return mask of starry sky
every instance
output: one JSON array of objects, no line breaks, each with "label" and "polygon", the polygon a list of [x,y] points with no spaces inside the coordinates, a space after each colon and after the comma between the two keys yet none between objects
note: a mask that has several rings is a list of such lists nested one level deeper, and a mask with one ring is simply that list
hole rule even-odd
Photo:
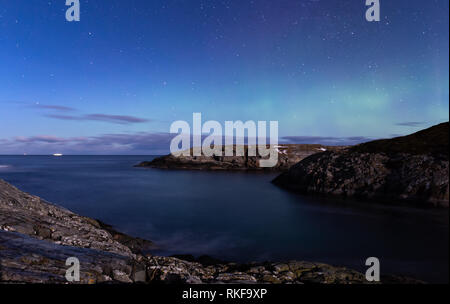
[{"label": "starry sky", "polygon": [[367,22],[365,18],[365,0],[202,0],[81,0],[81,22],[66,22],[65,17],[65,0],[1,0],[0,9],[0,154],[41,154],[54,153],[77,154],[160,154],[168,152],[171,135],[168,134],[171,123],[177,120],[192,122],[192,112],[201,112],[204,120],[255,120],[278,120],[280,142],[298,143],[351,144],[374,139],[408,134],[449,119],[449,2],[445,0],[381,0],[381,22]]}]

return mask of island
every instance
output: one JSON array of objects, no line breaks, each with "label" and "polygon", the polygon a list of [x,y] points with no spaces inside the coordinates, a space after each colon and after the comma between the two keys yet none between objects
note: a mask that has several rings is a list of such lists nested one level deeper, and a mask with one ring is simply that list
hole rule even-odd
[{"label": "island", "polygon": [[[189,153],[191,156],[175,156],[171,154],[162,157],[158,157],[151,161],[145,161],[137,165],[137,167],[157,168],[162,169],[193,170],[228,171],[249,171],[272,172],[286,171],[293,165],[311,155],[326,151],[337,151],[345,148],[345,146],[325,146],[317,144],[282,144],[272,147],[278,151],[278,162],[276,166],[268,168],[260,167],[258,162],[261,156],[248,156],[248,146],[244,146],[244,152],[245,156],[193,156],[193,153]],[[236,155],[236,146],[233,146],[233,154]],[[222,152],[225,148],[222,145]]]}]

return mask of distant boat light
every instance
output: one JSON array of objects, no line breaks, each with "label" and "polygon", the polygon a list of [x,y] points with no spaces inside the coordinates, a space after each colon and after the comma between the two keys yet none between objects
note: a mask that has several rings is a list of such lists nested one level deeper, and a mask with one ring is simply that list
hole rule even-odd
[{"label": "distant boat light", "polygon": [[53,155],[53,156],[58,157],[64,156],[62,155],[64,154],[56,153],[54,154]]}]

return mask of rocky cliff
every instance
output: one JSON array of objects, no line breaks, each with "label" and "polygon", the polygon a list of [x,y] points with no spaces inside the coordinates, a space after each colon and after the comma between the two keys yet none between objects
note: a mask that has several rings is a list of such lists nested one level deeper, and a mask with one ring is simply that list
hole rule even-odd
[{"label": "rocky cliff", "polygon": [[329,151],[311,156],[294,165],[286,172],[277,177],[273,182],[277,185],[306,194],[320,194],[367,199],[372,199],[385,202],[400,202],[423,205],[449,207],[449,186],[448,182],[449,166],[449,123],[447,122],[407,136],[384,140],[380,140],[362,144],[339,151]]},{"label": "rocky cliff", "polygon": [[[151,161],[145,161],[138,165],[138,167],[147,167],[165,169],[203,170],[222,170],[245,171],[284,171],[294,164],[311,155],[325,151],[337,151],[344,147],[333,146],[311,145],[293,145],[295,144],[286,145],[280,144],[276,148],[278,155],[278,161],[277,165],[271,168],[261,168],[259,165],[260,156],[248,156],[248,147],[244,146],[245,156],[194,156],[181,156],[177,157],[170,154],[170,155],[159,157]],[[234,155],[236,154],[236,147],[233,147]],[[222,151],[225,149],[222,146]],[[191,155],[193,155],[191,150]]]},{"label": "rocky cliff", "polygon": [[[294,261],[283,263],[253,263],[244,265],[223,262],[207,263],[188,261],[173,257],[162,257],[145,254],[146,249],[154,245],[151,242],[130,237],[115,231],[110,227],[95,220],[75,214],[63,208],[50,204],[35,196],[27,194],[0,180],[0,283],[66,283],[65,274],[68,267],[64,264],[68,257],[77,257],[81,264],[80,283],[186,283],[190,284],[207,283],[334,283],[342,284],[367,283],[363,274],[350,269],[318,263]],[[418,283],[419,281],[393,276],[381,277],[384,283]]]}]

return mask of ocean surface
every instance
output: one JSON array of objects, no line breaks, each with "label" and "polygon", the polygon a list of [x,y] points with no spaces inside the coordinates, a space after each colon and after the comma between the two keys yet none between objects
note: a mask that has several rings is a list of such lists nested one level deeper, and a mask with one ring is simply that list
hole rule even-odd
[{"label": "ocean surface", "polygon": [[376,257],[380,259],[382,273],[403,274],[431,282],[448,282],[449,236],[449,222],[448,211],[382,206],[361,202],[357,203],[306,197],[288,192],[269,183],[277,174],[214,172],[170,171],[132,167],[141,161],[154,159],[154,156],[0,156],[0,177],[25,191],[67,208],[77,213],[101,220],[112,225],[120,231],[154,241],[160,248],[155,254],[167,255],[178,254],[209,255],[216,258],[239,262],[258,261],[305,260],[329,263],[365,271],[365,260],[369,257]]}]

